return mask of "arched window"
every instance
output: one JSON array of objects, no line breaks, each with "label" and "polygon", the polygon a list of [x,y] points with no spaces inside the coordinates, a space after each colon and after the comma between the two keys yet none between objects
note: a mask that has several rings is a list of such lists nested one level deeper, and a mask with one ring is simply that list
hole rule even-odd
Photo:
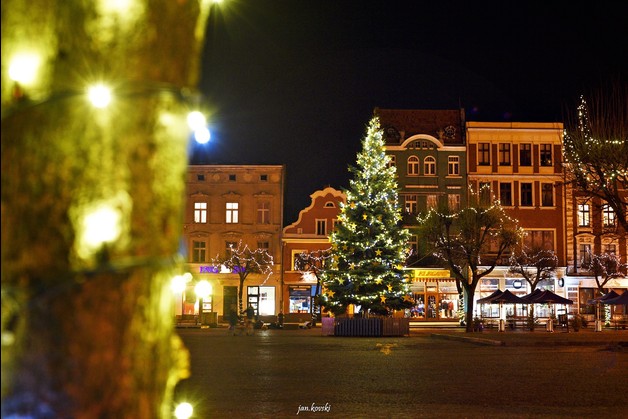
[{"label": "arched window", "polygon": [[412,156],[408,158],[407,165],[407,174],[410,175],[418,175],[419,173],[419,161],[418,157],[414,156]]},{"label": "arched window", "polygon": [[434,157],[430,156],[429,156],[424,159],[424,175],[436,175],[436,162]]}]

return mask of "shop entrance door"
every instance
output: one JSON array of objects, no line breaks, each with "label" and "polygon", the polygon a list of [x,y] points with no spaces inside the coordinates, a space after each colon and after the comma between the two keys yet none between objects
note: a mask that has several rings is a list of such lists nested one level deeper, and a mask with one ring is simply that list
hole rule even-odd
[{"label": "shop entrance door", "polygon": [[437,294],[435,293],[427,293],[426,298],[426,320],[434,320],[438,319],[438,313],[439,309],[438,305]]}]

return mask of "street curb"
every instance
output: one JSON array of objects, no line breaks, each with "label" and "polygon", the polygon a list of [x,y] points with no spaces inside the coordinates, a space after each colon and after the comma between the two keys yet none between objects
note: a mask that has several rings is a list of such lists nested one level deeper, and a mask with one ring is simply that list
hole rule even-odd
[{"label": "street curb", "polygon": [[459,336],[432,333],[430,337],[442,339],[462,341],[476,344],[480,345],[501,346],[505,346],[505,342],[496,340],[486,339],[473,337]]}]

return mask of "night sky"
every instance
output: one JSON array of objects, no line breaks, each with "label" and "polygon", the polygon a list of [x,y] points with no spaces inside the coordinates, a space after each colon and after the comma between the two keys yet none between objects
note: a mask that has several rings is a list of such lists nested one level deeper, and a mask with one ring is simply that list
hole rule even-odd
[{"label": "night sky", "polygon": [[563,121],[566,109],[574,109],[577,98],[591,87],[612,78],[628,76],[628,3],[619,1],[428,1],[360,0],[223,0],[223,4],[214,6],[209,21],[199,88],[210,111],[212,142],[193,151],[192,164],[286,164],[286,200],[284,226],[297,220],[298,212],[310,203],[309,194],[328,185],[337,188],[348,187],[348,164],[353,165],[374,108],[421,109],[465,109],[467,120],[514,121]]}]

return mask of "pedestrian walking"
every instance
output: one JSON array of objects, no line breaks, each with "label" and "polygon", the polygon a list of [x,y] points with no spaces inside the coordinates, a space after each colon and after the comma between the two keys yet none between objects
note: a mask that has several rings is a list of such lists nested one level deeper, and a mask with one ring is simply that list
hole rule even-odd
[{"label": "pedestrian walking", "polygon": [[239,321],[239,317],[237,313],[236,305],[232,304],[229,309],[227,316],[227,318],[229,325],[229,329],[228,329],[230,334],[235,335],[236,333],[236,329]]},{"label": "pedestrian walking", "polygon": [[253,335],[254,333],[255,311],[251,303],[249,305],[245,311],[246,319],[246,334],[249,335]]}]

